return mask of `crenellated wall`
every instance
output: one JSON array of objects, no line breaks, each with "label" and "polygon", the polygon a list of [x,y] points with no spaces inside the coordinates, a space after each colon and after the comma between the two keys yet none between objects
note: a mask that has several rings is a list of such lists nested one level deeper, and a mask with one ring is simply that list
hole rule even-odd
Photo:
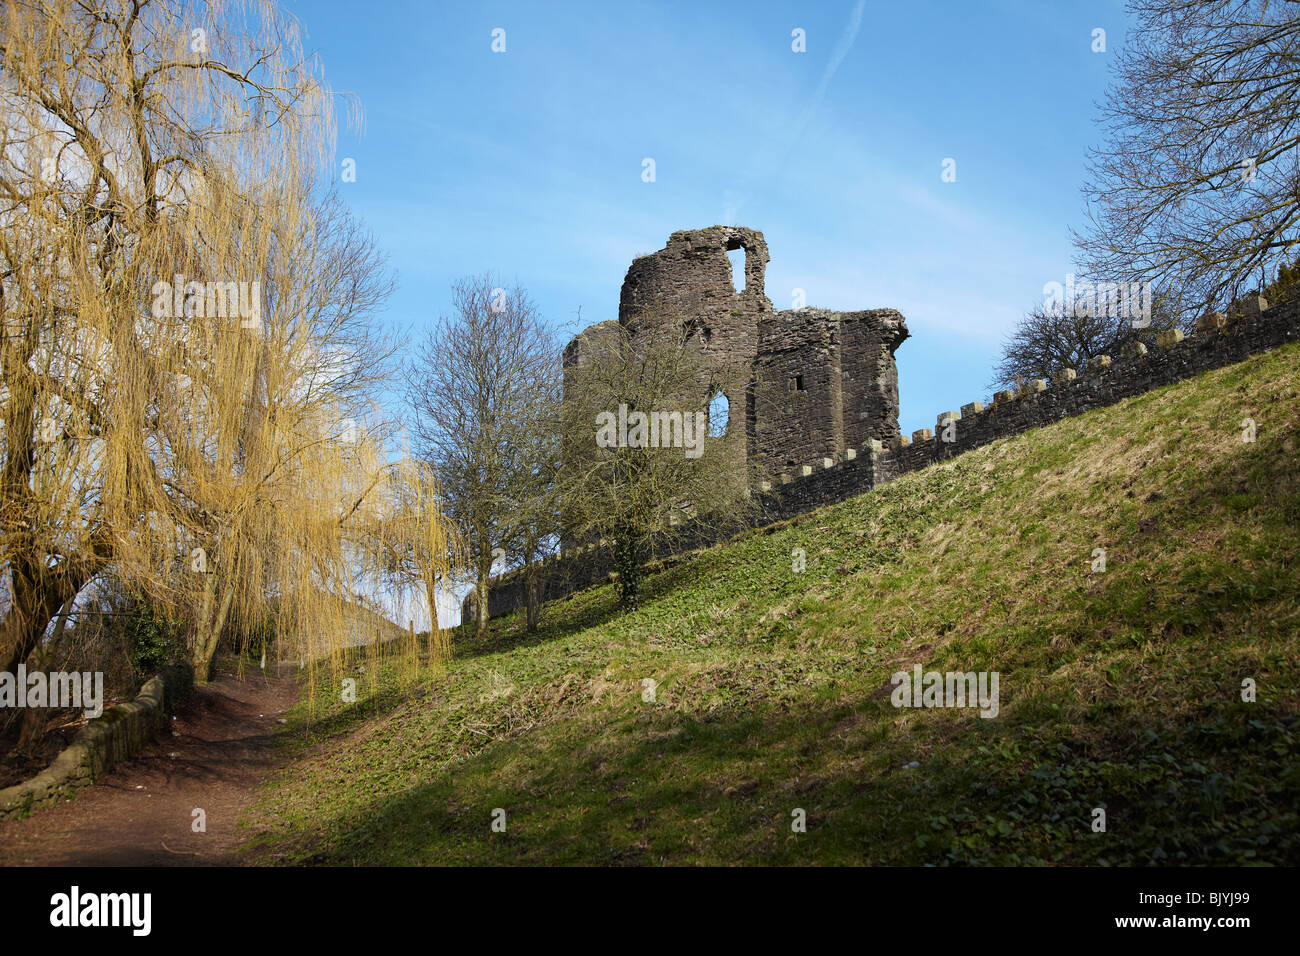
[{"label": "crenellated wall", "polygon": [[[1000,392],[989,407],[977,401],[936,416],[936,426],[885,441],[869,437],[860,448],[848,447],[835,455],[825,454],[785,471],[774,481],[759,485],[762,509],[755,526],[782,520],[870,491],[875,486],[988,443],[1181,381],[1300,340],[1300,299],[1271,308],[1259,297],[1235,302],[1230,312],[1203,316],[1194,335],[1185,339],[1181,332],[1164,333],[1153,350],[1140,345],[1127,356],[1096,356],[1086,369],[1060,369],[1049,382],[1037,379],[1018,393]],[[548,561],[548,570],[558,572],[546,590],[547,600],[608,580],[612,566],[608,549],[598,546]],[[491,595],[491,614],[503,613],[523,606],[521,583],[515,573],[500,577]],[[676,545],[677,552],[715,542],[700,539]],[[663,557],[662,548],[653,545],[654,557]]]},{"label": "crenellated wall", "polygon": [[1121,357],[1097,356],[1086,369],[1058,369],[1051,382],[1036,379],[1018,393],[999,392],[989,407],[978,401],[938,414],[935,426],[882,442],[868,441],[862,449],[849,449],[838,459],[822,458],[801,466],[762,490],[780,500],[771,511],[780,518],[818,508],[869,490],[877,485],[999,439],[1132,397],[1289,343],[1300,341],[1300,301],[1270,309],[1259,297],[1235,303],[1231,314],[1215,313],[1201,319],[1196,334],[1185,339],[1181,332],[1166,333],[1152,350],[1139,345],[1129,354]]}]

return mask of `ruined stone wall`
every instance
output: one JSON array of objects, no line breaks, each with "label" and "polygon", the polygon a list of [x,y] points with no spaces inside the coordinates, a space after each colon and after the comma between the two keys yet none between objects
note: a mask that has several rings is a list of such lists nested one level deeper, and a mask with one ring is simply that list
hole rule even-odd
[{"label": "ruined stone wall", "polygon": [[563,367],[566,371],[573,366],[582,363],[598,344],[617,324],[611,320],[593,325],[577,334],[564,349],[562,360]]},{"label": "ruined stone wall", "polygon": [[[1018,393],[1000,392],[989,408],[977,401],[937,416],[935,429],[919,429],[910,436],[894,436],[887,442],[869,438],[860,448],[848,447],[836,455],[824,455],[798,465],[757,488],[762,507],[755,526],[789,518],[872,490],[878,485],[991,442],[1120,401],[1289,344],[1300,343],[1300,300],[1269,308],[1262,298],[1235,304],[1233,312],[1206,315],[1194,336],[1185,339],[1179,332],[1162,334],[1156,349],[1139,348],[1123,357],[1097,356],[1085,370],[1059,369],[1051,383],[1036,379]],[[581,569],[567,576],[566,585],[571,591],[606,581],[612,566],[605,551],[594,549],[583,553]],[[506,575],[490,603],[493,615],[522,607],[521,592]]]},{"label": "ruined stone wall", "polygon": [[843,313],[841,317],[844,356],[842,360],[844,437],[844,448],[861,448],[871,439],[884,441],[897,434],[900,403],[895,351],[908,335],[903,315],[894,310],[877,310]]},{"label": "ruined stone wall", "polygon": [[[725,391],[729,408],[727,430],[738,429],[735,468],[742,469],[747,455],[746,411],[749,405],[746,389],[758,346],[760,320],[774,311],[765,293],[765,269],[770,257],[762,233],[741,227],[717,226],[704,229],[674,232],[663,250],[634,260],[627,272],[620,294],[619,321],[635,330],[638,317],[645,313],[688,319],[693,333],[692,340],[703,356],[705,380],[700,381],[700,392],[707,404],[714,386],[722,382],[737,383]],[[728,251],[744,250],[744,290],[734,288]]]},{"label": "ruined stone wall", "polygon": [[[908,335],[902,315],[888,309],[841,313],[814,307],[777,313],[765,294],[765,269],[770,257],[762,233],[733,225],[674,232],[662,250],[633,260],[621,289],[618,322],[640,343],[637,333],[642,316],[686,319],[692,343],[702,357],[698,400],[707,404],[719,387],[728,401],[727,454],[734,457],[722,469],[748,481],[756,474],[774,478],[808,460],[838,458],[871,438],[887,438],[897,431],[898,390],[894,351]],[[572,372],[616,325],[608,320],[590,327],[571,340],[563,355],[567,386],[572,380]],[[522,584],[509,581],[490,604],[517,606],[523,597]],[[583,569],[575,562],[560,576],[569,582],[594,582],[607,572]],[[744,289],[734,288],[728,251],[744,250]],[[567,531],[561,534],[567,550],[578,544]]]},{"label": "ruined stone wall", "polygon": [[[770,257],[762,233],[741,227],[715,226],[706,229],[673,232],[663,250],[635,259],[629,268],[620,293],[619,321],[627,325],[642,311],[660,311],[694,318],[703,332],[707,331],[702,344],[707,353],[751,362],[757,345],[757,324],[761,315],[774,311],[765,293],[765,269]],[[733,287],[731,264],[727,252],[739,249],[745,253],[745,288],[740,292]]]},{"label": "ruined stone wall", "polygon": [[806,461],[842,455],[846,448],[859,447],[870,438],[885,439],[897,432],[898,386],[894,351],[908,335],[902,314],[888,309],[844,313],[818,309],[778,312],[760,324],[759,350],[754,366],[751,462],[767,475],[777,475]]},{"label": "ruined stone wall", "polygon": [[802,462],[829,455],[845,447],[842,409],[841,332],[838,314],[819,309],[779,312],[760,325],[759,353],[754,364],[753,384],[752,457],[765,474],[778,474]]},{"label": "ruined stone wall", "polygon": [[[735,467],[755,466],[772,474],[819,455],[835,455],[872,437],[887,438],[897,430],[898,394],[894,350],[908,336],[902,316],[892,309],[843,313],[811,308],[776,313],[765,293],[765,269],[770,257],[762,234],[752,229],[716,225],[705,229],[674,232],[663,250],[635,259],[627,272],[620,295],[619,321],[635,330],[637,317],[647,312],[688,318],[705,363],[705,374],[733,384],[726,393],[729,407],[728,432],[738,428]],[[728,250],[745,251],[745,287],[739,291],[733,287]],[[565,357],[568,362],[581,353],[587,336],[598,334],[599,325],[575,339]],[[701,393],[710,392],[710,382],[701,382]]]}]

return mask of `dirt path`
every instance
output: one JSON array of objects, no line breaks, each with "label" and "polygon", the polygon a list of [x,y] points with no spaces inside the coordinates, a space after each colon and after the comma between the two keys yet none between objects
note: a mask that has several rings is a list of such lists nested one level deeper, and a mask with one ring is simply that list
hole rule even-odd
[{"label": "dirt path", "polygon": [[[92,787],[80,791],[72,802],[0,825],[0,865],[144,866],[161,865],[231,865],[240,862],[233,852],[249,837],[249,830],[237,826],[238,817],[256,798],[255,788],[277,764],[273,737],[282,728],[278,720],[297,698],[297,686],[290,678],[264,677],[257,671],[241,680],[228,673],[195,692],[177,717],[168,721],[158,739],[133,760],[118,765]],[[195,807],[206,811],[206,833],[192,832]]]}]

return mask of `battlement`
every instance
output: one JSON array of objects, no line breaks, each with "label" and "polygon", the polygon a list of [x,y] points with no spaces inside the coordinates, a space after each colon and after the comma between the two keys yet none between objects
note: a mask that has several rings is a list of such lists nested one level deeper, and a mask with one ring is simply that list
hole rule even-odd
[{"label": "battlement", "polygon": [[990,406],[978,400],[937,415],[935,427],[918,429],[910,435],[895,435],[886,441],[869,440],[860,448],[847,448],[836,457],[819,456],[781,474],[776,482],[760,484],[758,492],[776,499],[766,514],[780,518],[832,504],[908,473],[1000,439],[1144,393],[1244,359],[1300,339],[1300,301],[1271,308],[1262,296],[1236,302],[1227,313],[1211,313],[1199,320],[1195,334],[1188,338],[1178,329],[1159,336],[1154,351],[1138,343],[1123,357],[1095,356],[1084,369],[1057,369],[1048,380],[1032,380],[1017,392],[999,391]]}]

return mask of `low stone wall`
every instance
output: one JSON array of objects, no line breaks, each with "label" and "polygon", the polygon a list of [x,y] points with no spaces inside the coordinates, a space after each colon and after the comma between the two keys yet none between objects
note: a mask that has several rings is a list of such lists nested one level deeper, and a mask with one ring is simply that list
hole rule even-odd
[{"label": "low stone wall", "polygon": [[[1154,349],[1141,346],[1122,357],[1097,356],[1086,369],[1058,369],[1051,381],[1035,380],[1018,393],[1000,392],[989,408],[977,401],[937,416],[935,429],[924,429],[884,442],[872,441],[863,449],[848,449],[835,458],[820,458],[757,488],[761,506],[752,526],[758,527],[796,516],[872,490],[876,486],[977,447],[1150,391],[1300,340],[1300,299],[1270,308],[1259,297],[1235,303],[1230,313],[1213,313],[1202,318],[1194,335],[1186,339],[1181,332],[1163,333]],[[611,550],[598,547],[557,556],[544,563],[546,601],[606,581],[613,566]],[[514,571],[495,580],[488,607],[493,616],[524,606],[521,575]],[[675,545],[677,553],[717,542],[698,539]],[[653,558],[666,557],[661,547],[655,545]]]},{"label": "low stone wall", "polygon": [[[539,567],[543,601],[551,601],[598,584],[611,581],[614,564],[612,546],[608,544],[596,544],[550,556]],[[652,562],[717,543],[719,536],[697,528],[684,528],[671,535],[652,536],[644,546],[645,561]],[[525,580],[521,570],[514,570],[493,579],[489,602],[489,615],[494,617],[526,606]],[[462,603],[462,624],[474,618],[476,593],[472,590]],[[743,526],[721,536],[726,537],[744,529]],[[768,524],[770,519],[762,518],[755,525]]]},{"label": "low stone wall", "polygon": [[146,682],[134,701],[116,705],[88,723],[48,767],[34,778],[0,791],[0,821],[57,803],[109,771],[118,763],[136,755],[157,736],[166,719],[193,686],[193,673],[188,667],[174,666],[163,670]]}]

